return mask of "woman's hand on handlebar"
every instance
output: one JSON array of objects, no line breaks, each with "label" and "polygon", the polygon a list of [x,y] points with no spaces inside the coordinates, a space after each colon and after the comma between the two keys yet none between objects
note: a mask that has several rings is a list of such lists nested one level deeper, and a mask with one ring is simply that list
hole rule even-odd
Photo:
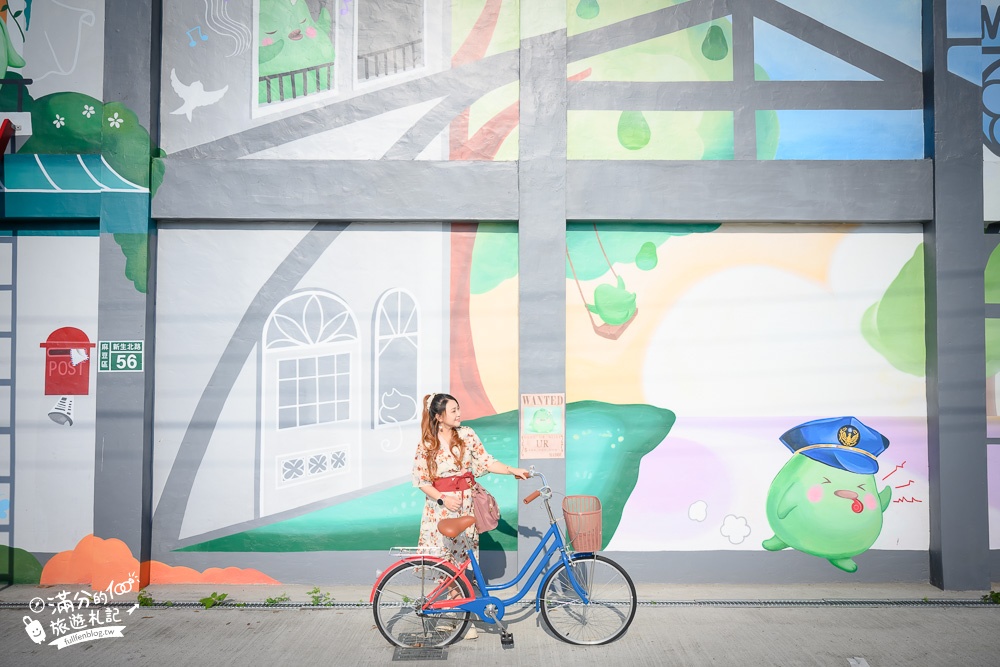
[{"label": "woman's hand on handlebar", "polygon": [[525,480],[531,477],[532,475],[531,471],[523,468],[515,468],[511,467],[510,470],[512,475],[516,478],[520,480]]}]

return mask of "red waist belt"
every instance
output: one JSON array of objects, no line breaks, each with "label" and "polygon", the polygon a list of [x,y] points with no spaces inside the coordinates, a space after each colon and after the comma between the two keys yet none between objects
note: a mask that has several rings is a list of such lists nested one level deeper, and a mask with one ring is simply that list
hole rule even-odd
[{"label": "red waist belt", "polygon": [[466,473],[462,475],[437,478],[433,482],[433,486],[438,490],[444,492],[451,492],[465,490],[471,488],[475,483],[475,477],[470,473]]}]

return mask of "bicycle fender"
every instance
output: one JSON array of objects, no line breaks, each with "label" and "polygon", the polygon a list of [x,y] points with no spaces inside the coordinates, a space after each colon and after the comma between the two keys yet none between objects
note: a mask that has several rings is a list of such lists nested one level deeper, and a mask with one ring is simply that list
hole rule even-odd
[{"label": "bicycle fender", "polygon": [[[380,584],[387,574],[396,567],[401,564],[417,561],[434,564],[441,564],[448,568],[451,572],[455,572],[455,567],[448,561],[442,558],[436,556],[418,555],[416,556],[409,556],[394,562],[382,571],[377,577],[371,590],[369,602],[373,603],[375,594]],[[458,578],[464,580],[470,591],[471,585],[463,571]]]}]

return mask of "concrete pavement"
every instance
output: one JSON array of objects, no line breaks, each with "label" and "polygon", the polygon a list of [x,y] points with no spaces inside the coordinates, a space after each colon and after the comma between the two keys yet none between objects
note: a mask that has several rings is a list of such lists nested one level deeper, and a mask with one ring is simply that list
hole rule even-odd
[{"label": "concrete pavement", "polygon": [[[51,642],[52,609],[35,612],[28,607],[32,598],[55,598],[65,589],[71,599],[82,587],[15,586],[0,590],[0,665],[174,665],[178,664],[267,665],[293,662],[333,665],[380,665],[395,662],[477,662],[491,664],[530,665],[822,665],[882,667],[892,665],[995,665],[1000,663],[1000,605],[980,603],[985,591],[943,592],[928,585],[912,584],[772,586],[639,585],[640,607],[626,636],[607,646],[585,648],[567,645],[550,636],[531,607],[510,608],[506,618],[516,639],[514,649],[502,650],[495,628],[479,622],[479,640],[462,641],[440,653],[398,652],[386,643],[374,625],[366,587],[256,586],[153,586],[146,589],[158,606],[134,608],[135,593],[116,598],[117,622],[123,636],[97,639],[61,648],[32,642],[25,629],[24,617],[41,622]],[[228,593],[223,606],[206,609],[196,602],[213,592]],[[105,609],[93,609],[103,621],[110,613]]]}]

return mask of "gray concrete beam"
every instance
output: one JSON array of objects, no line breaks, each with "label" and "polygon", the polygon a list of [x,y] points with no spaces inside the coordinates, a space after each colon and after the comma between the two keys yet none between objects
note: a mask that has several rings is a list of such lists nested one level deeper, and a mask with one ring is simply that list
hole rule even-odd
[{"label": "gray concrete beam", "polygon": [[[565,393],[566,345],[565,313],[566,193],[567,98],[566,92],[567,36],[564,28],[521,42],[521,67],[518,193],[519,211],[518,247],[519,259],[519,350],[518,383],[520,393]],[[565,490],[565,458],[520,460],[520,466],[534,465],[557,491]],[[549,520],[540,501],[522,508],[518,524],[547,530]],[[566,6],[562,0],[540,0],[541,6],[533,9],[549,16],[559,16],[564,27]],[[525,563],[538,541],[523,534],[518,539],[518,563]],[[529,9],[522,3],[522,30],[529,19]]]},{"label": "gray concrete beam", "polygon": [[[98,323],[99,341],[145,341],[143,372],[98,373],[96,383],[95,469],[94,484],[94,536],[121,539],[140,562],[148,561],[151,549],[152,425],[153,376],[152,372],[154,319],[153,298],[156,270],[148,270],[155,260],[155,238],[148,235],[150,223],[148,195],[101,194],[99,261]],[[156,141],[158,122],[160,0],[108,0],[105,7],[104,100],[123,102],[136,112],[140,123],[151,131],[152,142]],[[137,251],[126,274],[125,246],[141,248],[144,243],[146,252]],[[144,585],[149,572],[140,573]]]},{"label": "gray concrete beam", "polygon": [[990,576],[986,433],[983,226],[981,115],[981,89],[948,71],[947,0],[925,1],[925,60],[929,62],[926,97],[933,102],[927,116],[934,158],[934,215],[925,232],[926,315],[930,542],[931,582],[944,589],[972,589],[989,587]]},{"label": "gray concrete beam", "polygon": [[929,220],[933,212],[933,166],[929,160],[910,161],[659,161],[637,162],[615,161],[569,161],[567,168],[567,215],[569,220],[662,220],[718,222],[722,221],[791,222],[912,222]]},{"label": "gray concrete beam", "polygon": [[513,220],[517,218],[517,164],[512,162],[381,161],[217,160],[191,158],[164,158],[166,167],[164,179],[152,203],[152,216],[158,220],[208,220],[231,221],[264,220],[308,221],[318,220],[389,221],[456,220]]}]

